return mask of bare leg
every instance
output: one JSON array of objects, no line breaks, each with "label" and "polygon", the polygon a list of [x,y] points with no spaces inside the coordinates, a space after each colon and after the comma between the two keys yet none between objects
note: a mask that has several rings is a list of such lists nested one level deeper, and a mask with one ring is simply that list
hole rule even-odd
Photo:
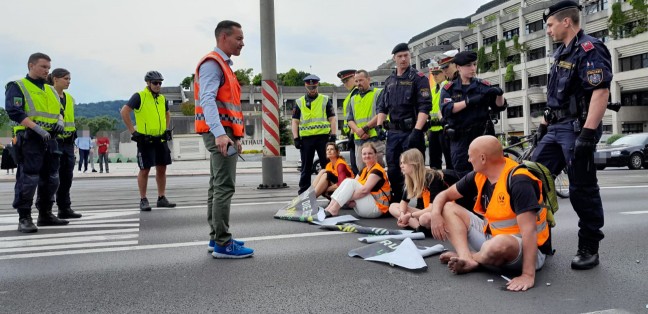
[{"label": "bare leg", "polygon": [[450,257],[448,264],[449,269],[455,273],[463,273],[475,270],[480,265],[474,260],[470,250],[467,237],[470,224],[470,219],[467,210],[454,203],[449,203],[444,206],[443,215],[449,239],[456,251],[457,257]]},{"label": "bare leg", "polygon": [[166,172],[167,166],[165,165],[163,166],[156,166],[156,178],[158,193],[158,197],[164,196],[165,194],[166,182]]},{"label": "bare leg", "polygon": [[149,177],[150,168],[148,169],[140,169],[139,174],[138,172],[138,177],[137,181],[141,199],[146,197],[147,189],[148,175]]},{"label": "bare leg", "polygon": [[325,170],[321,170],[316,177],[313,183],[314,189],[317,197],[321,196],[327,189],[329,184],[327,180],[326,179],[326,172]]},{"label": "bare leg", "polygon": [[333,198],[325,210],[332,214],[333,216],[337,216],[341,207],[341,205],[334,199]]}]

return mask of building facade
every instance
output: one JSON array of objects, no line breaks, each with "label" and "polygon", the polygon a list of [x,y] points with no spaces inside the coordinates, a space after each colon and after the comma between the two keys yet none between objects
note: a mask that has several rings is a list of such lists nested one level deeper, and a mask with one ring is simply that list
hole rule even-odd
[{"label": "building facade", "polygon": [[[479,77],[503,88],[509,104],[508,109],[502,113],[495,131],[507,134],[528,134],[537,127],[546,104],[547,73],[553,60],[553,50],[558,47],[547,34],[542,17],[544,10],[558,1],[528,0],[494,0],[480,7],[475,14],[465,18],[446,21],[410,39],[409,44],[415,67],[426,73],[430,60],[437,58],[445,51],[453,49],[477,51],[480,58],[478,65],[480,72]],[[622,102],[622,109],[618,113],[608,110],[603,119],[604,131],[610,133],[629,133],[648,132],[648,33],[645,26],[646,17],[634,11],[630,4],[621,0],[614,9],[613,0],[582,1],[581,26],[585,32],[604,41],[611,53],[614,77],[611,87],[611,102]],[[608,26],[610,17],[615,9],[620,9],[625,19],[614,40]],[[388,62],[375,70],[384,72]]]}]

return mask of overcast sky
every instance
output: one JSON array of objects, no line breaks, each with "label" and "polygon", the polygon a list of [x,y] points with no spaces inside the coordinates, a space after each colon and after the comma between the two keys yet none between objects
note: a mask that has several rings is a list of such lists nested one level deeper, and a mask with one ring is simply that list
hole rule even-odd
[{"label": "overcast sky", "polygon": [[[0,77],[3,83],[23,77],[27,72],[26,64],[28,56],[34,52],[44,52],[52,58],[52,68],[62,67],[72,71],[72,83],[69,91],[79,103],[126,99],[144,87],[143,76],[149,70],[158,70],[165,76],[165,86],[177,86],[183,78],[193,73],[197,61],[215,46],[213,31],[219,20],[230,19],[242,24],[246,43],[240,56],[233,58],[234,69],[253,68],[255,74],[261,72],[259,0],[216,1],[198,0],[173,1],[169,0],[59,0],[55,1],[27,0],[14,1],[0,0]],[[275,19],[277,58],[277,73],[285,72],[291,68],[317,74],[324,81],[339,84],[336,73],[346,68],[373,70],[390,58],[391,49],[399,42],[407,42],[412,37],[449,19],[469,16],[488,0],[410,0],[398,1],[376,0],[333,0],[317,1],[295,0],[275,0]]]}]

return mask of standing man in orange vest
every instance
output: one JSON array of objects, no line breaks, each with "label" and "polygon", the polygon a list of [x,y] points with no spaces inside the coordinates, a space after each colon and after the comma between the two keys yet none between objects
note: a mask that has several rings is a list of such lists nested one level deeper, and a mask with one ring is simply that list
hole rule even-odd
[{"label": "standing man in orange vest", "polygon": [[238,156],[242,150],[240,139],[244,136],[244,127],[241,103],[241,87],[231,67],[233,63],[230,57],[239,55],[244,45],[244,38],[240,23],[225,20],[218,23],[215,32],[217,47],[201,59],[196,69],[194,80],[195,116],[195,131],[202,135],[206,149],[210,152],[211,172],[208,194],[207,218],[210,228],[210,240],[208,246],[208,250],[214,258],[245,258],[253,255],[254,251],[244,246],[243,242],[235,240],[229,231],[229,221],[231,200],[235,190],[236,169]]},{"label": "standing man in orange vest", "polygon": [[[453,273],[466,273],[476,270],[480,265],[500,268],[522,274],[509,281],[506,289],[514,291],[524,291],[534,286],[535,272],[543,266],[546,254],[552,254],[549,227],[546,220],[547,208],[542,205],[542,183],[525,168],[517,169],[511,178],[510,191],[507,187],[508,175],[518,163],[503,156],[502,146],[494,136],[487,135],[478,137],[470,143],[468,153],[469,161],[474,169],[448,189],[438,194],[433,203],[430,215],[432,236],[440,240],[449,239],[456,251],[443,253],[439,259],[447,265]],[[471,197],[477,195],[473,212],[483,215],[483,219],[452,201],[464,197]]]}]

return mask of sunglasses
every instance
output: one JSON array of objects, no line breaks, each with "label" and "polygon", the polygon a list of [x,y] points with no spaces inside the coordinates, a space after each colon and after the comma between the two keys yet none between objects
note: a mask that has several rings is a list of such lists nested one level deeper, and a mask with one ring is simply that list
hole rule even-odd
[{"label": "sunglasses", "polygon": [[162,84],[162,82],[160,81],[152,81],[151,84],[157,86],[163,85]]}]

